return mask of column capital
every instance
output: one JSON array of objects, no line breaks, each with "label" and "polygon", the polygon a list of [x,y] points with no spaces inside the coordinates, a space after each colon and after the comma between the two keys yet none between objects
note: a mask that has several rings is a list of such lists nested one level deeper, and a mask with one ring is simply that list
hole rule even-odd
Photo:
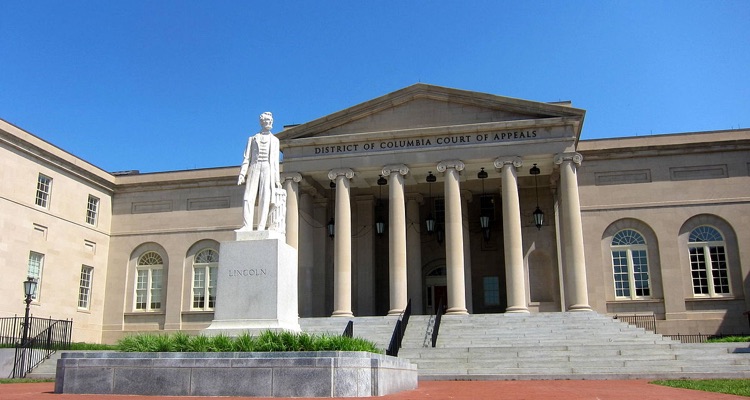
[{"label": "column capital", "polygon": [[522,158],[518,156],[506,156],[497,158],[494,162],[494,167],[498,169],[502,169],[504,165],[511,165],[516,168],[520,168],[523,164]]},{"label": "column capital", "polygon": [[382,170],[382,174],[385,176],[391,175],[392,173],[397,172],[402,175],[406,175],[409,171],[409,167],[404,164],[391,164],[391,165],[384,166]]},{"label": "column capital", "polygon": [[446,161],[441,161],[436,167],[438,172],[446,172],[446,170],[450,168],[460,172],[461,171],[465,168],[465,164],[462,161],[458,160],[444,160]]},{"label": "column capital", "polygon": [[554,164],[559,165],[566,161],[571,161],[579,166],[583,162],[583,157],[580,153],[574,152],[569,152],[567,153],[559,153],[554,156]]},{"label": "column capital", "polygon": [[329,171],[328,176],[329,179],[332,180],[336,179],[339,176],[344,176],[348,179],[352,179],[354,177],[355,173],[352,169],[348,168],[337,168]]},{"label": "column capital", "polygon": [[280,174],[280,177],[282,181],[291,180],[294,182],[298,183],[302,181],[302,175],[298,172],[284,172]]},{"label": "column capital", "polygon": [[473,198],[473,194],[470,190],[462,189],[464,190],[460,190],[460,192],[462,200],[466,200],[468,202],[472,202]]}]

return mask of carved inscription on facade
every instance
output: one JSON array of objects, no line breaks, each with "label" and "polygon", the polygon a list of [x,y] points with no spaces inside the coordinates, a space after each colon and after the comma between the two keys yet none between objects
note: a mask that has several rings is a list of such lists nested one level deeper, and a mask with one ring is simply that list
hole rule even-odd
[{"label": "carved inscription on facade", "polygon": [[232,269],[228,271],[230,277],[246,277],[263,276],[267,275],[267,269],[263,268],[255,268],[253,269]]},{"label": "carved inscription on facade", "polygon": [[481,143],[502,142],[523,139],[532,139],[537,138],[537,130],[517,130],[492,133],[486,133],[462,135],[455,135],[441,136],[429,138],[421,138],[388,140],[365,143],[356,143],[321,146],[314,147],[314,154],[319,155],[335,153],[344,153],[378,151],[389,150],[413,148],[442,146],[466,144]]}]

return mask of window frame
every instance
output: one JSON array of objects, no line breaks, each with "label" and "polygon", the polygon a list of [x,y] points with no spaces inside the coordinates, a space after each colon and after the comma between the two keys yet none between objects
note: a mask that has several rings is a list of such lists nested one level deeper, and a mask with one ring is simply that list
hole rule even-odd
[{"label": "window frame", "polygon": [[[727,244],[725,236],[721,230],[714,226],[707,224],[702,224],[690,230],[687,243],[689,264],[692,290],[694,298],[720,298],[733,296],[731,282],[730,271],[728,263]],[[696,286],[696,277],[696,273],[702,270],[695,269],[696,263],[703,264],[705,275],[707,293],[696,293],[696,290],[703,286]],[[696,235],[702,235],[708,233],[712,233],[719,236],[721,240],[693,240]],[[717,286],[726,287],[726,292],[717,293]],[[726,282],[717,284],[716,279],[720,279],[725,278]],[[723,276],[715,276],[717,271],[723,271]],[[699,249],[701,254],[692,252]],[[702,257],[702,261],[693,257]],[[719,259],[715,260],[716,255]],[[695,232],[701,230],[701,232]]]},{"label": "window frame", "polygon": [[93,226],[97,226],[98,222],[100,199],[97,197],[90,194],[89,193],[88,198],[86,212],[86,223]]},{"label": "window frame", "polygon": [[[636,229],[630,228],[625,228],[617,231],[612,237],[610,244],[610,257],[615,299],[619,301],[636,300],[644,300],[651,299],[653,291],[652,282],[652,275],[649,264],[648,245],[644,235]],[[627,273],[627,281],[618,279],[618,275],[623,275]],[[647,279],[636,279],[636,274],[640,275],[645,274]],[[617,267],[626,267],[626,272],[617,271]],[[638,294],[638,290],[644,290],[648,290],[648,294]],[[618,287],[618,283],[626,283],[627,287],[622,288]],[[628,294],[617,294],[627,288]],[[643,286],[639,287],[639,283],[645,282],[645,289]],[[621,239],[630,242],[620,244]],[[636,267],[639,267],[639,271],[635,271]],[[624,260],[624,264],[618,260]],[[617,237],[622,234],[622,238]],[[636,264],[636,260],[641,261]]]},{"label": "window frame", "polygon": [[[164,269],[163,258],[157,251],[146,251],[138,259],[136,267],[135,276],[133,307],[134,312],[158,312],[163,310],[164,292]],[[141,276],[145,271],[145,286],[141,288]],[[145,297],[143,302],[139,302],[139,292],[142,292]],[[155,300],[158,300],[158,306],[155,306]],[[155,293],[158,293],[158,299],[155,298]],[[141,308],[140,303],[144,304]]]},{"label": "window frame", "polygon": [[78,305],[78,310],[89,310],[91,305],[92,292],[93,282],[93,278],[94,268],[90,266],[86,265],[82,265],[81,270],[81,274],[79,282]]},{"label": "window frame", "polygon": [[[213,311],[215,306],[216,296],[216,289],[218,277],[218,272],[219,252],[212,248],[206,248],[197,252],[193,260],[191,291],[190,309],[196,311]],[[197,286],[196,279],[200,273],[202,275],[201,286]],[[198,289],[202,293],[196,293]]]},{"label": "window frame", "polygon": [[37,183],[35,201],[35,205],[49,210],[51,199],[51,192],[52,188],[53,178],[39,172]]},{"label": "window frame", "polygon": [[[27,277],[35,278],[37,283],[34,292],[32,295],[32,302],[39,302],[41,290],[43,270],[44,268],[45,254],[33,251],[30,251],[27,266]],[[38,265],[32,265],[32,260],[34,256],[38,256]],[[33,271],[32,269],[36,269],[38,271]]]}]

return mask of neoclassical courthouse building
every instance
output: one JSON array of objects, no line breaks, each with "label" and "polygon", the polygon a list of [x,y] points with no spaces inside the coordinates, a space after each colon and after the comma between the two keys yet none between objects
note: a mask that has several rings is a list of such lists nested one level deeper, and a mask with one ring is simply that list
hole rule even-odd
[{"label": "neoclassical courthouse building", "polygon": [[[750,305],[750,129],[588,140],[579,140],[586,112],[566,102],[544,103],[421,84],[416,84],[330,115],[280,131],[283,184],[287,191],[287,242],[299,250],[299,312],[301,317],[388,315],[400,313],[410,298],[414,314],[432,313],[442,303],[448,314],[522,312],[579,312],[655,314],[660,333],[747,333]],[[0,267],[2,271],[0,316],[24,315],[22,282],[30,275],[40,281],[31,306],[33,315],[74,320],[74,341],[111,342],[133,331],[201,331],[212,321],[221,242],[234,240],[241,218],[243,188],[237,185],[239,166],[158,173],[107,172],[7,122],[0,120]],[[240,150],[228,159],[240,160]],[[239,150],[246,138],[237,137]]]}]

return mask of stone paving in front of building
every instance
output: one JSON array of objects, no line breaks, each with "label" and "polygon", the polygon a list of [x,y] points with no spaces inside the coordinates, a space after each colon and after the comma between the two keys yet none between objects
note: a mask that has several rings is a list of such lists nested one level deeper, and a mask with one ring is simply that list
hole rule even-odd
[{"label": "stone paving in front of building", "polygon": [[[668,399],[691,400],[716,400],[747,399],[740,396],[672,388],[651,384],[645,380],[593,380],[589,381],[579,380],[553,381],[421,381],[417,389],[377,398],[387,400],[453,399],[455,400],[470,399],[519,400],[552,399],[561,400],[663,400]],[[146,400],[206,399],[210,397],[166,397],[154,396],[53,394],[54,383],[26,383],[22,384],[0,384],[0,399],[5,400]],[[233,400],[264,400],[264,398],[248,397],[232,397]]]}]

